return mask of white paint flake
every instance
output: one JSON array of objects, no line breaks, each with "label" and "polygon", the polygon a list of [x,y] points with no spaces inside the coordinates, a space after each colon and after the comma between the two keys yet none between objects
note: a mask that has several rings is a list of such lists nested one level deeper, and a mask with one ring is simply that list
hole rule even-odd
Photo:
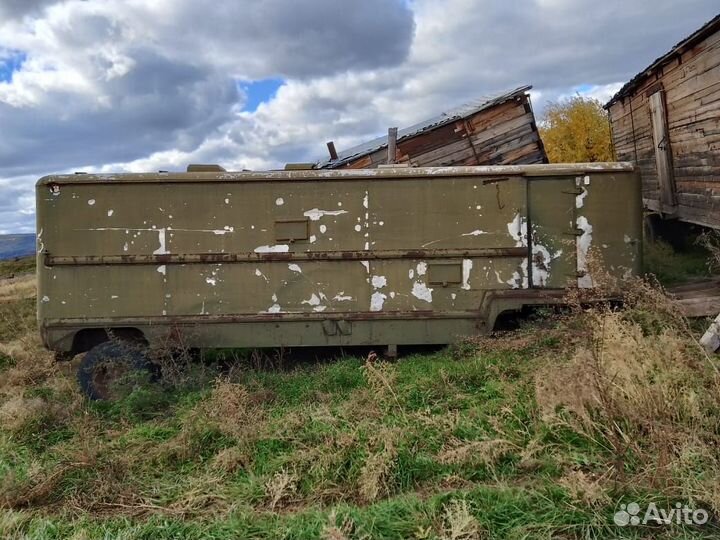
[{"label": "white paint flake", "polygon": [[166,265],[161,265],[157,267],[157,272],[162,273],[160,274],[166,275]]},{"label": "white paint flake", "polygon": [[89,199],[87,202],[88,205],[93,206],[95,203],[96,202],[95,199]]},{"label": "white paint flake", "polygon": [[117,295],[111,295],[111,299],[117,299],[120,297]]},{"label": "white paint flake", "polygon": [[515,241],[516,245],[515,247],[527,247],[527,222],[518,212],[511,222],[507,224],[507,229],[509,234]]},{"label": "white paint flake", "polygon": [[386,295],[378,291],[376,291],[371,295],[370,310],[374,312],[382,311],[383,306],[384,302],[387,297]]},{"label": "white paint flake", "polygon": [[415,273],[413,268],[410,268],[408,274],[409,279],[414,279],[414,273]]},{"label": "white paint flake", "polygon": [[340,301],[338,302],[347,301],[351,301],[355,299],[351,296],[346,295],[345,296],[344,291],[340,291],[333,299],[335,301]]},{"label": "white paint flake", "polygon": [[298,273],[302,273],[302,271],[299,265],[295,264],[289,264],[288,267],[291,271]]},{"label": "white paint flake", "polygon": [[370,266],[369,261],[360,261],[361,263],[365,268],[367,273],[370,273]]},{"label": "white paint flake", "polygon": [[369,207],[369,195],[368,191],[365,191],[365,194],[363,200],[363,207],[366,209],[370,208]]},{"label": "white paint flake", "polygon": [[324,225],[320,225],[320,229],[319,227],[321,233],[324,234],[327,232],[327,226],[323,224]]},{"label": "white paint flake", "polygon": [[317,221],[326,216],[336,216],[349,213],[345,210],[323,210],[316,208],[309,210],[304,212],[303,215],[309,218],[313,221]]},{"label": "white paint flake", "polygon": [[427,270],[427,263],[426,263],[422,261],[417,264],[416,270],[417,268],[417,275],[420,276],[425,275]]},{"label": "white paint flake", "polygon": [[317,239],[316,235],[311,235],[309,239],[310,243],[314,243],[318,240]]},{"label": "white paint flake", "polygon": [[473,266],[473,261],[470,259],[464,259],[462,262],[462,289],[467,290],[471,288],[469,284],[469,280],[471,271]]},{"label": "white paint flake", "polygon": [[304,300],[300,303],[304,304],[307,304],[313,306],[318,306],[320,303],[320,298],[314,292],[308,300]]},{"label": "white paint flake", "polygon": [[50,300],[51,299],[47,296],[43,296],[42,298],[42,302],[44,303],[48,303]]},{"label": "white paint flake", "polygon": [[217,282],[217,279],[214,277],[206,277],[205,282],[213,286],[216,286]]},{"label": "white paint flake", "polygon": [[275,202],[276,205],[278,206],[282,206],[284,203],[284,199],[282,197],[278,197]]},{"label": "white paint flake", "polygon": [[115,210],[111,209],[107,211],[107,216],[110,217],[113,215],[114,211]]},{"label": "white paint flake", "polygon": [[387,280],[385,276],[372,276],[371,282],[373,287],[378,288],[382,288],[386,286],[387,284]]},{"label": "white paint flake", "polygon": [[478,229],[471,232],[462,234],[462,236],[479,236],[484,234],[488,234],[488,232]]},{"label": "white paint flake", "polygon": [[412,295],[421,300],[431,303],[432,301],[432,295],[433,289],[429,289],[425,283],[416,282],[413,284]]},{"label": "white paint flake", "polygon": [[361,225],[360,224],[356,224],[354,228],[354,229],[356,232],[360,232],[362,229]]},{"label": "white paint flake", "polygon": [[123,248],[124,251],[128,251],[129,247],[128,243],[126,242],[125,241]]},{"label": "white paint flake", "polygon": [[266,313],[280,313],[281,311],[281,306],[278,304],[276,303],[272,305],[267,309]]},{"label": "white paint flake", "polygon": [[230,203],[230,199],[229,198],[225,198],[224,201],[225,204],[229,204]]},{"label": "white paint flake", "polygon": [[157,255],[169,254],[169,252],[166,248],[166,228],[162,228],[157,230],[158,234],[159,247],[152,253]]},{"label": "white paint flake", "polygon": [[582,191],[582,193],[576,196],[576,208],[579,209],[583,208],[584,204],[584,200],[587,196],[588,195],[588,191],[585,187],[581,187]]},{"label": "white paint flake", "polygon": [[255,248],[254,252],[259,253],[284,253],[289,251],[289,245],[278,244],[280,245],[274,245],[270,246],[270,245],[259,246]]},{"label": "white paint flake", "polygon": [[592,241],[592,234],[593,228],[585,216],[579,216],[576,221],[577,227],[583,231],[583,234],[577,238],[577,265],[578,273],[583,274],[578,280],[578,287],[583,288],[592,288],[594,284],[589,268],[588,259],[589,252]]}]

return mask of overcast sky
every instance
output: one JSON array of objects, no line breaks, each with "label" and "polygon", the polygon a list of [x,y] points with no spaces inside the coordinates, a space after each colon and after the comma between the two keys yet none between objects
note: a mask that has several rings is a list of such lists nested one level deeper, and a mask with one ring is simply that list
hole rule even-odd
[{"label": "overcast sky", "polygon": [[182,170],[191,162],[218,163],[230,170],[277,168],[290,161],[313,161],[326,155],[325,141],[334,140],[339,150],[384,133],[389,125],[406,126],[473,99],[525,84],[533,84],[533,104],[539,116],[546,101],[580,92],[605,100],[629,78],[717,13],[716,0],[305,0],[0,0],[0,232],[34,232],[34,181],[44,174],[72,171],[129,171]]}]

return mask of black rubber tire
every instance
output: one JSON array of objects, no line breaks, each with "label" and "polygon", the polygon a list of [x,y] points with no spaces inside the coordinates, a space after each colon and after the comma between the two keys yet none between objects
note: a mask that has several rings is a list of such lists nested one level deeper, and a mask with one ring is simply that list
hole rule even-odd
[{"label": "black rubber tire", "polygon": [[105,400],[110,401],[117,397],[111,391],[115,376],[120,376],[118,372],[122,374],[138,371],[147,372],[148,380],[152,380],[154,376],[152,365],[146,356],[144,348],[135,344],[112,341],[97,345],[86,353],[79,366],[77,373],[78,380],[81,390],[89,400]]}]

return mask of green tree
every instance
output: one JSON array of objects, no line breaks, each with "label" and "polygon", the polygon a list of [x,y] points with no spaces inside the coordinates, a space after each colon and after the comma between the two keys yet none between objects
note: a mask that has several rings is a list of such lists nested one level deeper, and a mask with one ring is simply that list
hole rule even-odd
[{"label": "green tree", "polygon": [[608,117],[599,100],[578,96],[555,102],[548,102],[545,112],[540,125],[540,132],[550,163],[572,163],[614,161]]}]

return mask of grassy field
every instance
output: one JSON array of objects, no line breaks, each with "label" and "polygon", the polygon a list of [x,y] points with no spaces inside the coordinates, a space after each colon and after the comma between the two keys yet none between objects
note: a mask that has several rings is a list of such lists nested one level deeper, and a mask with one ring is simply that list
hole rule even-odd
[{"label": "grassy field", "polygon": [[[404,357],[393,363],[351,357],[295,365],[240,355],[230,369],[227,350],[200,364],[168,363],[163,384],[141,386],[117,403],[89,403],[81,398],[73,376],[77,361],[59,364],[40,346],[35,325],[33,277],[18,277],[0,282],[0,538],[61,539],[169,539],[320,538],[328,539],[713,538],[720,537],[720,378],[717,361],[702,353],[693,331],[659,292],[639,282],[620,313],[600,306],[590,311],[577,304],[564,314],[538,313],[518,330],[485,339],[475,339],[438,352]],[[623,504],[638,503],[643,509],[651,502],[666,510],[678,503],[707,510],[711,521],[703,526],[671,525],[616,526],[612,518]]]}]

